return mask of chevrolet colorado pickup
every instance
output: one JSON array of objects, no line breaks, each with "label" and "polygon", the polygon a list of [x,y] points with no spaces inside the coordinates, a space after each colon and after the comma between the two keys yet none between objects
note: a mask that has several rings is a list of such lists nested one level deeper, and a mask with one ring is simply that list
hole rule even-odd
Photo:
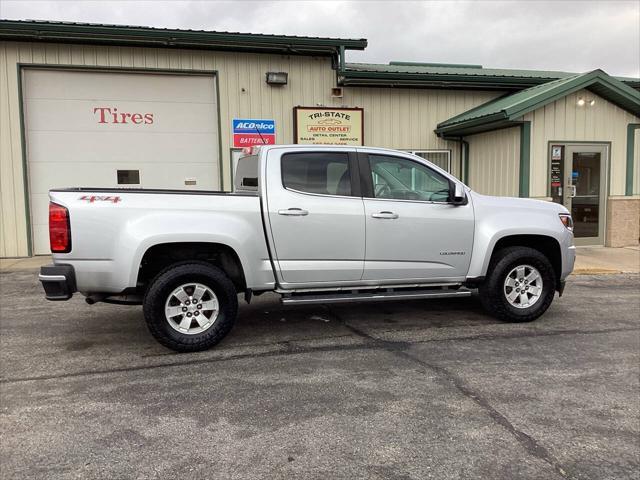
[{"label": "chevrolet colorado pickup", "polygon": [[279,293],[284,304],[303,304],[470,296],[477,288],[482,305],[492,314],[503,321],[523,322],[535,320],[547,310],[557,292],[561,295],[575,259],[571,216],[562,205],[529,199],[489,197],[474,192],[444,170],[419,157],[404,152],[374,148],[293,145],[287,146],[265,146],[239,159],[232,192],[176,190],[80,188],[55,189],[50,192],[49,226],[53,265],[43,266],[39,276],[48,300],[66,300],[79,291],[90,305],[96,302],[141,304],[150,333],[162,344],[177,351],[199,351],[215,345],[230,331],[236,318],[239,293],[249,302],[253,296],[270,290]]}]

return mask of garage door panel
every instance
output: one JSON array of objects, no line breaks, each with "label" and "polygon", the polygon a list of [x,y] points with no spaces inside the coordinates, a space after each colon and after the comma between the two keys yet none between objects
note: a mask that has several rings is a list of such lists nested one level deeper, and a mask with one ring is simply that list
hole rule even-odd
[{"label": "garage door panel", "polygon": [[[122,134],[110,132],[101,133],[100,147],[96,149],[96,135],[90,132],[51,132],[33,131],[28,135],[27,147],[33,163],[84,162],[102,162],[107,161],[120,162],[151,161],[157,164],[166,164],[170,165],[178,161],[190,161],[210,164],[217,159],[217,137],[207,133],[184,133],[168,135],[159,135],[148,133],[136,134],[136,148],[123,149],[120,141]],[[184,144],[189,143],[188,157],[185,156]]]},{"label": "garage door panel", "polygon": [[[31,217],[34,252],[40,254],[49,252],[48,227],[48,192],[51,188],[84,186],[95,187],[202,189],[215,189],[219,187],[219,138],[214,76],[165,75],[142,73],[63,71],[43,69],[26,69],[23,77],[26,138]],[[117,170],[138,170],[140,178],[140,185],[117,185]],[[111,114],[114,108],[120,113],[129,113],[124,124],[121,116],[116,117],[115,124]],[[96,107],[112,108],[108,110],[93,112]],[[134,118],[138,123],[132,123],[134,113],[140,114]],[[186,181],[197,184],[185,186]]]},{"label": "garage door panel", "polygon": [[210,117],[215,105],[209,104],[188,104],[182,103],[117,101],[107,102],[80,100],[71,101],[59,99],[28,99],[25,105],[25,115],[30,131],[77,131],[137,133],[142,132],[163,133],[186,132],[215,134],[218,126],[211,122]]},{"label": "garage door panel", "polygon": [[[45,74],[27,75],[25,81],[25,89],[30,92],[29,98],[69,99],[88,100],[127,100],[138,101],[142,99],[153,102],[170,101],[174,102],[215,103],[216,95],[211,75],[190,75],[162,74],[100,72],[48,70],[39,70]],[[183,88],[176,89],[176,78],[180,78],[180,82]]]},{"label": "garage door panel", "polygon": [[[50,176],[51,170],[49,164],[39,163],[31,164],[30,175],[31,179],[30,188],[32,195],[42,194],[46,195],[51,188],[64,188],[80,186],[110,188],[120,187],[125,188],[138,187],[149,188],[192,189],[212,190],[217,188],[218,173],[211,164],[203,163],[174,163],[170,169],[157,168],[157,164],[153,162],[117,163],[95,163],[91,162],[79,163],[74,162],[68,163],[61,162],[56,165],[56,180],[51,180]],[[140,185],[117,185],[117,170],[138,170],[140,174]],[[194,179],[198,183],[194,186],[184,185],[187,179]],[[35,205],[32,210],[35,214]]]}]

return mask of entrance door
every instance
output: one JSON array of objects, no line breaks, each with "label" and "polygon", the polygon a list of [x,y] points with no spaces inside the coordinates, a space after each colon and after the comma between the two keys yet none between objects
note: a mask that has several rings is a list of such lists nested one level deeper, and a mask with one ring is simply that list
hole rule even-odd
[{"label": "entrance door", "polygon": [[574,233],[577,245],[591,245],[604,244],[604,225],[606,210],[607,161],[608,149],[603,145],[566,145],[565,149],[563,170],[564,186],[561,193],[562,203],[570,210],[574,223]]}]

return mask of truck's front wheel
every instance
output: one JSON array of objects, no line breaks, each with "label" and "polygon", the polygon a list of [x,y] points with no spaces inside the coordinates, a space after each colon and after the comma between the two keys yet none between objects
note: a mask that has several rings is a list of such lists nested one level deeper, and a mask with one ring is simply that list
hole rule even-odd
[{"label": "truck's front wheel", "polygon": [[512,322],[527,322],[535,320],[547,310],[555,296],[555,275],[552,266],[549,261],[540,251],[527,247],[509,247],[496,252],[489,267],[488,275],[479,289],[480,300],[487,311],[499,319]]},{"label": "truck's front wheel", "polygon": [[145,295],[143,303],[144,316],[151,334],[163,345],[179,352],[191,352],[205,350],[220,342],[232,328],[237,314],[237,294],[233,284],[223,271],[211,265],[204,263],[189,262],[174,265],[159,273],[152,281]]}]

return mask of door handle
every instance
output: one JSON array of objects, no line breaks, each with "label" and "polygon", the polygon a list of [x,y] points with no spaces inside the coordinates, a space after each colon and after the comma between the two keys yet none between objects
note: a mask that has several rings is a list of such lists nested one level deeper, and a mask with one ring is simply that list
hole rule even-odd
[{"label": "door handle", "polygon": [[298,208],[290,208],[288,209],[284,209],[278,210],[278,214],[280,215],[291,216],[304,216],[308,215],[309,211]]},{"label": "door handle", "polygon": [[374,218],[381,219],[396,219],[400,216],[399,215],[393,212],[387,211],[380,211],[382,212],[372,214],[373,219]]}]

